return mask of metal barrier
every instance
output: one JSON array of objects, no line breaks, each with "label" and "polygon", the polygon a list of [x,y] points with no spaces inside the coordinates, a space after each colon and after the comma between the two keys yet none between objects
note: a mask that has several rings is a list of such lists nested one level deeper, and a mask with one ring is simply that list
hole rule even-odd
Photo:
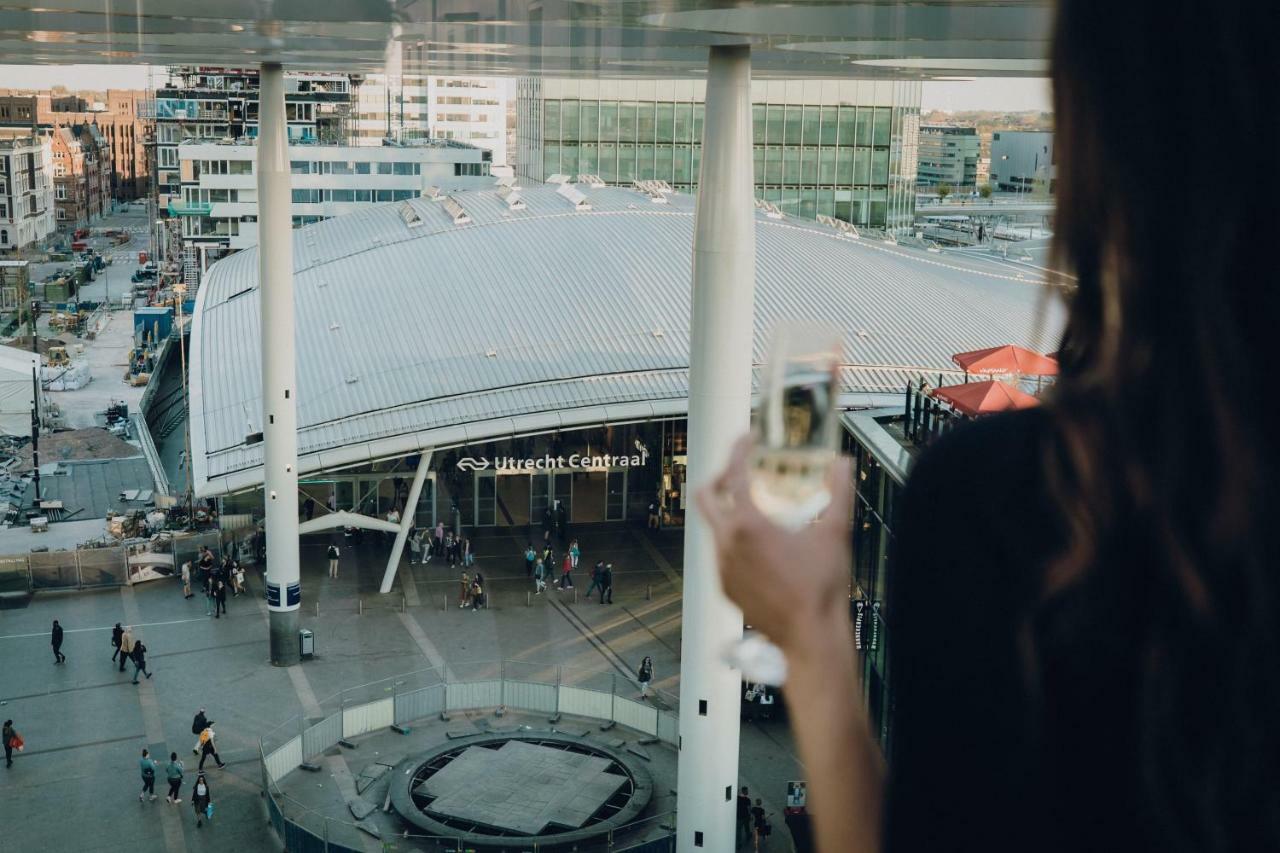
[{"label": "metal barrier", "polygon": [[[336,746],[340,740],[429,717],[446,710],[459,711],[502,707],[541,714],[566,713],[619,724],[678,747],[678,718],[675,697],[656,690],[652,704],[635,701],[631,681],[614,673],[567,670],[560,666],[519,661],[497,661],[461,665],[469,671],[466,677],[427,668],[346,689],[319,704],[332,709],[323,719],[308,726],[302,717],[292,718],[259,738],[260,764],[271,824],[288,853],[342,853],[361,850],[366,831],[353,822],[322,814],[287,796],[277,783],[308,760]],[[584,853],[666,853],[674,850],[674,813],[665,813],[644,818],[610,832],[605,840],[595,844],[579,844],[575,849]],[[409,834],[395,836],[417,849],[445,853],[465,850],[457,838]],[[511,849],[536,853],[541,849],[536,842],[522,842]],[[627,843],[643,832],[666,832],[659,838]]]},{"label": "metal barrier", "polygon": [[215,530],[196,533],[177,533],[169,539],[156,540],[132,539],[100,547],[88,547],[0,556],[0,593],[14,593],[124,586],[133,582],[129,569],[129,550],[141,549],[158,553],[173,553],[175,576],[183,561],[195,559],[200,545],[208,545],[217,557],[221,554],[221,533]]}]

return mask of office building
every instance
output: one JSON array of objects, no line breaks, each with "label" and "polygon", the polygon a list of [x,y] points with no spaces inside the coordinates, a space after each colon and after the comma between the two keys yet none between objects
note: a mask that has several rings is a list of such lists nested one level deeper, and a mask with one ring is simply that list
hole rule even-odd
[{"label": "office building", "polygon": [[[898,231],[910,228],[914,214],[915,152],[921,85],[914,81],[818,80],[753,80],[752,85],[755,194],[790,215],[810,218],[825,214],[865,227]],[[697,185],[701,153],[705,82],[696,80],[613,80],[522,78],[518,84],[517,133],[520,148],[517,160],[519,172],[539,181],[556,174],[593,174],[609,184],[629,185],[636,180],[663,180],[681,192],[692,192]]]},{"label": "office building", "polygon": [[50,236],[55,230],[52,141],[47,137],[19,136],[8,137],[0,136],[0,253],[14,251],[38,244]]},{"label": "office building", "polygon": [[87,226],[111,209],[111,146],[95,125],[66,125],[56,127],[50,135],[53,161],[53,179],[56,219],[58,228],[74,229]]},{"label": "office building", "polygon": [[379,144],[385,139],[404,141],[426,138],[452,140],[477,146],[491,152],[493,165],[506,165],[508,161],[506,123],[508,101],[506,80],[493,78],[460,78],[456,77],[371,75],[360,82],[357,91],[357,110],[352,122],[352,145]]},{"label": "office building", "polygon": [[[251,69],[181,66],[170,69],[170,80],[155,92],[154,107],[157,182],[161,209],[180,192],[178,145],[184,142],[214,142],[225,139],[256,138],[258,130],[258,104],[259,70]],[[289,73],[286,78],[287,133],[291,144],[346,145],[350,139],[350,121],[355,110],[354,91],[350,74]]]},{"label": "office building", "polygon": [[145,91],[120,89],[101,92],[84,91],[68,94],[46,91],[16,93],[0,96],[0,127],[36,129],[48,133],[61,126],[95,125],[110,147],[110,195],[116,199],[125,200],[145,197],[149,189],[149,159],[146,146],[151,124],[143,117],[148,111]]},{"label": "office building", "polygon": [[[411,145],[354,146],[290,145],[293,224],[297,227],[355,211],[372,204],[417,198],[434,185],[448,186],[459,182],[454,179],[479,178],[489,174],[489,152],[463,143],[439,140],[420,140]],[[178,197],[170,201],[163,212],[180,218],[183,243],[202,254],[201,268],[227,251],[241,249],[257,244],[257,188],[255,165],[258,147],[246,138],[238,143],[185,143],[178,146],[181,189]]]},{"label": "office building", "polygon": [[992,133],[990,172],[991,182],[999,192],[1031,192],[1035,190],[1052,193],[1056,182],[1056,169],[1054,157],[1053,133],[1049,131],[1011,131],[1003,130]]},{"label": "office building", "polygon": [[956,192],[969,192],[977,187],[980,146],[980,140],[976,128],[950,125],[922,125],[919,130],[917,182],[922,186],[935,187],[946,185]]}]

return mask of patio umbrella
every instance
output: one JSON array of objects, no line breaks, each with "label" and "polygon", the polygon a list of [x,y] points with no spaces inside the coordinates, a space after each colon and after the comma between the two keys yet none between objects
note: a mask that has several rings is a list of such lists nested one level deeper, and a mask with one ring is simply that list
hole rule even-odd
[{"label": "patio umbrella", "polygon": [[951,360],[968,374],[1017,374],[1025,376],[1050,376],[1058,374],[1058,362],[1054,359],[1014,345],[1006,345],[973,351],[954,354]]},{"label": "patio umbrella", "polygon": [[977,416],[1009,410],[1030,408],[1040,404],[1039,399],[999,380],[985,380],[985,381],[938,387],[931,392],[935,398],[949,403],[957,410],[969,416]]}]

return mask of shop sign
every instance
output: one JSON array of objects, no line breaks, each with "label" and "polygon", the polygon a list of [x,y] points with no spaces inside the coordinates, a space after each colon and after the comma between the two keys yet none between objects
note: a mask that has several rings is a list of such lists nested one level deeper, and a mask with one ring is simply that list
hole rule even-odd
[{"label": "shop sign", "polygon": [[589,454],[551,455],[529,458],[505,457],[464,457],[457,460],[456,467],[463,471],[484,471],[492,469],[497,473],[532,473],[540,471],[598,471],[622,467],[640,467],[647,464],[649,454],[646,448],[637,453],[630,455],[609,454],[593,455]]}]

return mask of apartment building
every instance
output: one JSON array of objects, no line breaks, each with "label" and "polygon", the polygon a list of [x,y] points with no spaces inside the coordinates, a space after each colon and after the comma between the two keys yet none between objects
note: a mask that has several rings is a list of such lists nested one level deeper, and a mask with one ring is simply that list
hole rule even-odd
[{"label": "apartment building", "polygon": [[52,145],[48,137],[24,136],[0,137],[0,253],[12,252],[38,243],[51,235],[55,228]]},{"label": "apartment building", "polygon": [[426,75],[371,75],[360,81],[357,97],[357,114],[352,123],[352,145],[379,144],[385,139],[404,141],[423,138],[446,139],[471,144],[491,152],[493,165],[508,165],[507,114],[508,110],[507,81],[502,79],[441,77]]}]

